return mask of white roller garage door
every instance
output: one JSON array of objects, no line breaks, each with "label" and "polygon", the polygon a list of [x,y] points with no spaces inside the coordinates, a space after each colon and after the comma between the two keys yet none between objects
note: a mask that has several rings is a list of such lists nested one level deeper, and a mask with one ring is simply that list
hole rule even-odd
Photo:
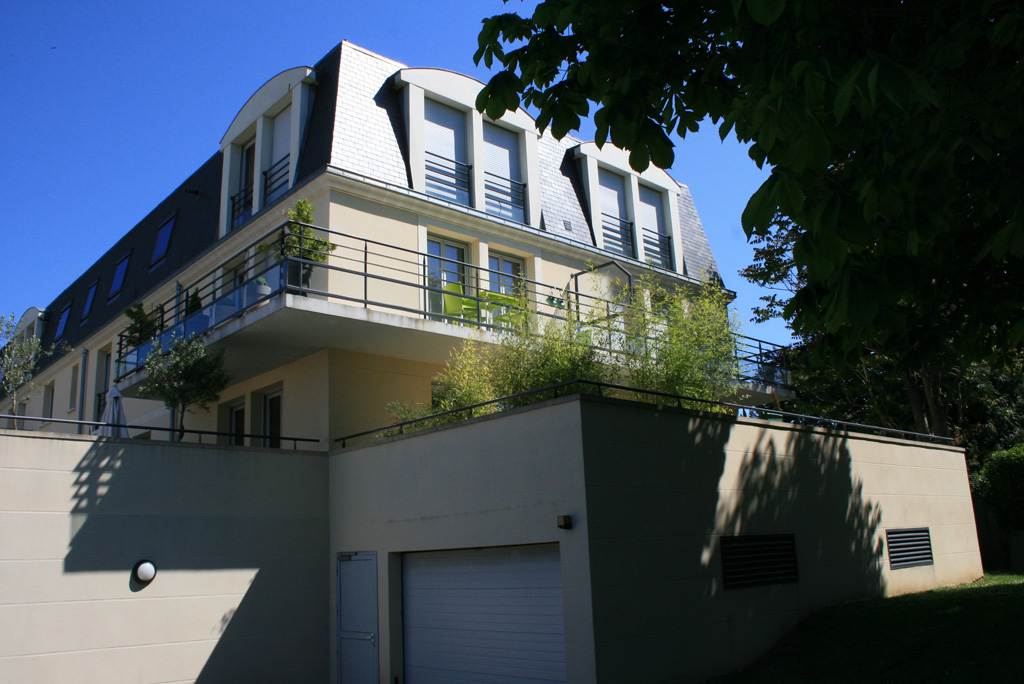
[{"label": "white roller garage door", "polygon": [[405,671],[407,684],[477,683],[492,684],[566,682],[561,577],[558,546],[553,544],[405,554],[403,564]]}]

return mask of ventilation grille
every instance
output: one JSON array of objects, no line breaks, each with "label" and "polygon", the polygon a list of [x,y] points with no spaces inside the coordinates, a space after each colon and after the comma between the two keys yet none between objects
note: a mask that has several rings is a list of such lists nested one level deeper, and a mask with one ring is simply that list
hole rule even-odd
[{"label": "ventilation grille", "polygon": [[791,533],[778,535],[757,535],[722,537],[721,542],[724,588],[728,590],[770,584],[798,582],[798,573],[795,538]]},{"label": "ventilation grille", "polygon": [[915,528],[911,529],[892,529],[886,530],[886,537],[890,566],[892,570],[918,566],[933,565],[933,560],[929,528]]}]

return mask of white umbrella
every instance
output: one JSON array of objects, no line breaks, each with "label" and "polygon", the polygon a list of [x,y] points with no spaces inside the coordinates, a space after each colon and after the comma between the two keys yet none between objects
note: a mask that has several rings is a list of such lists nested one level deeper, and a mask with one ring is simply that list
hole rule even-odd
[{"label": "white umbrella", "polygon": [[97,435],[110,437],[128,437],[127,422],[123,407],[122,395],[116,387],[111,387],[107,394],[106,403],[100,421],[105,424],[96,430]]}]

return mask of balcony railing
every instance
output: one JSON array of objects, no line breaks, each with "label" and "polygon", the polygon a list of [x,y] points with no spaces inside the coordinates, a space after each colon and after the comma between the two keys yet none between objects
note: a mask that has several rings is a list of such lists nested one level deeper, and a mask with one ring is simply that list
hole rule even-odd
[{"label": "balcony railing", "polygon": [[268,205],[286,192],[289,186],[290,155],[285,155],[264,172],[264,203]]},{"label": "balcony railing", "polygon": [[231,217],[231,230],[237,228],[246,222],[252,215],[253,191],[253,185],[251,182],[239,192],[231,197],[232,214]]},{"label": "balcony railing", "polygon": [[649,228],[643,228],[642,231],[645,259],[653,265],[669,270],[673,270],[673,263],[671,249],[671,241],[670,236],[664,235],[657,231]]},{"label": "balcony railing", "polygon": [[[164,350],[175,340],[206,333],[286,292],[360,307],[465,326],[495,329],[510,325],[523,306],[541,319],[571,319],[594,329],[596,339],[625,334],[622,323],[628,315],[628,305],[610,301],[584,289],[587,285],[575,279],[563,287],[516,276],[511,295],[507,288],[493,287],[509,274],[365,238],[292,222],[292,226],[303,225],[305,232],[289,229],[287,223],[256,239],[165,301],[149,303],[145,308],[154,312],[155,339],[139,343],[125,332],[119,338],[116,372],[118,379],[141,367],[157,340]],[[739,336],[734,344],[739,380],[783,387],[788,384],[786,371],[778,366],[779,346]]]},{"label": "balcony railing", "polygon": [[485,172],[485,197],[487,213],[520,222],[525,222],[525,183],[506,178],[489,172]]},{"label": "balcony railing", "polygon": [[425,185],[427,194],[464,205],[470,205],[470,182],[471,166],[467,164],[425,151]]},{"label": "balcony railing", "polygon": [[631,258],[636,258],[633,237],[633,223],[607,214],[602,214],[602,233],[605,250]]}]

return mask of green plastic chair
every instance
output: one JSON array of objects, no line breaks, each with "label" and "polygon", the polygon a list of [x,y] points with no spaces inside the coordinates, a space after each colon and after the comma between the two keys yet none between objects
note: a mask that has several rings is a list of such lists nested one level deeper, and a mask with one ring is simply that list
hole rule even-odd
[{"label": "green plastic chair", "polygon": [[461,283],[451,283],[442,287],[443,305],[443,312],[445,316],[449,316],[455,318],[464,318],[473,320],[477,320],[477,302],[471,298],[464,297],[464,291]]}]

